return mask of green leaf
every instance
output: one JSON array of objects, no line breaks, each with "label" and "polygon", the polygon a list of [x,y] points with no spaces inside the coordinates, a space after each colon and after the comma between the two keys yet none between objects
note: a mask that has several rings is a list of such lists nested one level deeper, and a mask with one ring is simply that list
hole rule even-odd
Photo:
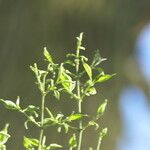
[{"label": "green leaf", "polygon": [[82,46],[80,45],[82,45],[83,33],[84,32],[80,33],[79,37],[76,37],[77,41],[77,50],[81,50],[80,49],[84,50],[86,49]]},{"label": "green leaf", "polygon": [[53,124],[55,120],[51,118],[45,118],[44,121],[44,125],[52,125]]},{"label": "green leaf", "polygon": [[4,145],[0,145],[0,150],[6,150],[6,146]]},{"label": "green leaf", "polygon": [[60,92],[56,90],[54,90],[54,94],[55,98],[59,100],[60,98]]},{"label": "green leaf", "polygon": [[20,97],[18,96],[16,101],[16,105],[18,108],[19,109],[20,108],[19,104],[20,106]]},{"label": "green leaf", "polygon": [[68,133],[69,129],[70,126],[66,123],[63,124],[65,131],[65,133]]},{"label": "green leaf", "polygon": [[71,80],[73,79],[67,74],[65,68],[64,70],[63,64],[61,64],[59,70],[58,77],[56,82],[59,83],[61,83],[64,88],[65,90],[66,88],[66,90],[71,92],[75,87],[75,82]]},{"label": "green leaf", "polygon": [[1,101],[5,107],[6,108],[12,110],[18,110],[18,109],[17,105],[13,102],[9,100],[6,100],[0,99],[0,103]]},{"label": "green leaf", "polygon": [[10,137],[11,136],[7,133],[8,131],[9,124],[6,124],[3,130],[0,131],[0,145],[4,145]]},{"label": "green leaf", "polygon": [[23,144],[25,148],[33,148],[38,147],[39,141],[36,139],[32,138],[28,138],[24,136]]},{"label": "green leaf", "polygon": [[92,63],[92,65],[91,66],[95,68],[97,66],[102,62],[108,59],[104,58],[102,58],[99,52],[99,50],[96,50]]},{"label": "green leaf", "polygon": [[53,150],[57,148],[62,148],[62,146],[58,144],[54,143],[52,144],[51,144],[45,149],[48,150]]},{"label": "green leaf", "polygon": [[82,61],[83,62],[87,62],[88,60],[88,58],[82,55],[80,57]]},{"label": "green leaf", "polygon": [[28,128],[28,122],[30,122],[30,120],[26,120],[24,123],[24,126],[27,131]]},{"label": "green leaf", "polygon": [[61,121],[64,116],[62,113],[58,113],[56,117],[56,120]]},{"label": "green leaf", "polygon": [[92,120],[88,123],[88,126],[95,126],[96,131],[99,127],[99,124]]},{"label": "green leaf", "polygon": [[43,53],[46,59],[52,64],[54,64],[51,56],[46,47],[44,47],[44,52]]},{"label": "green leaf", "polygon": [[101,139],[105,136],[107,135],[108,130],[109,129],[105,128],[101,130],[99,134],[99,136]]},{"label": "green leaf", "polygon": [[64,63],[64,64],[68,64],[72,66],[75,66],[75,63],[74,62],[70,60],[66,60]]},{"label": "green leaf", "polygon": [[34,63],[34,66],[30,66],[30,68],[38,77],[38,70],[37,65],[38,64]]},{"label": "green leaf", "polygon": [[92,79],[92,69],[91,68],[87,63],[83,62],[83,66],[90,79]]},{"label": "green leaf", "polygon": [[91,95],[95,95],[97,92],[95,88],[93,87],[92,87],[88,88],[88,89],[85,94],[85,95],[90,96]]},{"label": "green leaf", "polygon": [[107,74],[101,75],[102,74],[98,75],[94,80],[94,83],[99,83],[104,82],[110,79],[117,74],[113,74],[111,75]]},{"label": "green leaf", "polygon": [[23,112],[27,113],[29,115],[35,115],[35,117],[38,117],[38,113],[37,112],[39,109],[40,108],[33,105],[29,105],[28,107],[23,110]]},{"label": "green leaf", "polygon": [[74,133],[71,138],[69,140],[69,144],[70,148],[74,148],[77,147],[77,143],[76,136]]},{"label": "green leaf", "polygon": [[76,55],[74,54],[67,54],[66,57],[74,57],[75,59]]},{"label": "green leaf", "polygon": [[68,122],[69,121],[72,121],[77,120],[83,117],[83,114],[71,114],[71,115],[67,117]]},{"label": "green leaf", "polygon": [[104,112],[106,108],[108,101],[106,98],[105,101],[98,107],[97,111],[97,115],[98,117],[102,115],[103,115]]}]

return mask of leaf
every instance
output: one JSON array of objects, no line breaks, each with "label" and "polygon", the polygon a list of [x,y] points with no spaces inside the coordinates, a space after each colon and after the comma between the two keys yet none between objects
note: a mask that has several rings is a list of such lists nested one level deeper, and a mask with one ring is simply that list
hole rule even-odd
[{"label": "leaf", "polygon": [[19,104],[20,106],[20,97],[18,96],[16,101],[16,105],[19,109],[20,108]]},{"label": "leaf", "polygon": [[38,77],[38,70],[37,65],[38,64],[34,63],[34,66],[30,66],[30,68]]},{"label": "leaf", "polygon": [[77,41],[77,50],[81,50],[80,49],[84,50],[86,49],[82,46],[80,45],[82,45],[83,33],[82,31],[79,36],[80,37],[76,37]]},{"label": "leaf", "polygon": [[56,90],[54,90],[54,94],[55,98],[59,100],[60,98],[60,92]]},{"label": "leaf", "polygon": [[97,111],[97,115],[98,117],[102,115],[103,115],[104,112],[106,108],[108,101],[106,98],[105,101],[98,107]]},{"label": "leaf", "polygon": [[4,145],[0,145],[0,150],[6,150],[6,146]]},{"label": "leaf", "polygon": [[71,138],[69,140],[69,144],[70,148],[74,148],[77,147],[77,143],[76,136],[74,133]]},{"label": "leaf", "polygon": [[111,75],[107,74],[101,75],[102,74],[98,75],[94,80],[94,83],[99,83],[104,82],[110,79],[117,74],[113,74]]},{"label": "leaf", "polygon": [[102,58],[99,52],[99,50],[96,50],[92,63],[92,65],[91,66],[95,68],[97,66],[102,62],[108,59],[104,58]]},{"label": "leaf", "polygon": [[91,95],[95,95],[97,92],[95,88],[94,87],[90,87],[86,93],[85,94],[85,95],[90,96]]},{"label": "leaf", "polygon": [[60,133],[62,129],[62,127],[58,127],[57,132]]},{"label": "leaf", "polygon": [[66,123],[63,124],[65,131],[65,133],[68,133],[69,129],[70,126]]},{"label": "leaf", "polygon": [[109,129],[105,128],[101,130],[99,134],[99,136],[101,139],[105,136],[107,135],[108,130]]},{"label": "leaf", "polygon": [[92,69],[91,68],[87,63],[83,62],[83,66],[90,79],[92,79]]},{"label": "leaf", "polygon": [[0,131],[0,145],[4,145],[10,137],[11,136],[7,133],[8,131],[7,132],[9,125],[10,124],[6,124],[3,130]]},{"label": "leaf", "polygon": [[69,121],[72,121],[77,120],[83,117],[83,114],[71,114],[71,115],[67,117],[68,122]]},{"label": "leaf", "polygon": [[48,150],[52,150],[58,148],[62,148],[62,146],[58,144],[54,143],[52,144],[51,144],[45,149]]},{"label": "leaf", "polygon": [[54,64],[51,56],[46,47],[44,47],[44,52],[43,53],[46,59],[52,64]]},{"label": "leaf", "polygon": [[64,63],[64,64],[68,64],[72,66],[75,66],[75,63],[74,62],[70,60],[66,60]]},{"label": "leaf", "polygon": [[35,115],[35,117],[38,117],[38,113],[37,112],[39,109],[40,108],[33,105],[29,105],[28,107],[23,110],[23,112],[27,113],[29,115]]},{"label": "leaf", "polygon": [[44,125],[52,125],[50,124],[54,123],[54,119],[50,118],[45,118],[44,121]]},{"label": "leaf", "polygon": [[82,61],[83,62],[87,62],[88,60],[88,58],[82,55],[80,57]]},{"label": "leaf", "polygon": [[88,123],[88,126],[95,126],[96,131],[99,127],[99,124],[92,120]]},{"label": "leaf", "polygon": [[66,57],[74,57],[75,59],[76,55],[74,54],[67,54]]},{"label": "leaf", "polygon": [[56,82],[59,83],[61,83],[64,88],[65,90],[66,88],[66,90],[71,92],[75,87],[75,82],[71,80],[73,79],[67,74],[65,68],[64,70],[63,64],[61,64],[59,70],[58,77]]},{"label": "leaf", "polygon": [[12,110],[18,110],[18,109],[17,105],[13,102],[9,100],[6,100],[0,99],[0,103],[1,101],[5,107],[6,108]]},{"label": "leaf", "polygon": [[58,113],[55,119],[59,121],[62,120],[62,119],[64,116],[62,113]]},{"label": "leaf", "polygon": [[24,136],[23,144],[25,148],[33,148],[38,147],[39,141],[36,139],[32,138],[28,138]]},{"label": "leaf", "polygon": [[30,122],[30,120],[26,120],[24,123],[24,126],[27,131],[28,128],[28,122]]}]

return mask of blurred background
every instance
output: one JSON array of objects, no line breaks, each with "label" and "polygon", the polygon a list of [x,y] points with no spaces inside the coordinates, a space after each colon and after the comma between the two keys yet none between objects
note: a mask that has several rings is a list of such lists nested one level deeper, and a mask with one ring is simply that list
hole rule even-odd
[{"label": "blurred background", "polygon": [[[21,0],[0,0],[0,98],[15,100],[17,96],[21,96],[21,102],[23,106],[27,106],[28,103],[38,105],[40,102],[38,91],[34,84],[35,79],[28,66],[31,65],[35,62],[42,66],[43,55],[42,57],[43,47],[46,46],[56,62],[64,60],[66,53],[73,51],[76,45],[76,41],[75,37],[79,35],[80,32],[85,32],[83,45],[88,49],[84,52],[91,60],[94,50],[99,49],[102,56],[108,58],[107,62],[103,63],[103,67],[107,73],[117,73],[117,76],[111,80],[98,86],[98,95],[93,97],[88,97],[87,101],[84,105],[83,111],[90,113],[94,113],[97,105],[102,102],[105,98],[109,99],[109,105],[101,124],[101,121],[99,122],[103,127],[108,126],[109,132],[102,145],[102,150],[115,150],[117,146],[123,130],[119,100],[120,91],[128,84],[134,84],[139,78],[135,81],[128,79],[138,73],[134,69],[129,67],[134,63],[127,61],[133,57],[137,38],[142,29],[150,20],[150,1],[148,0],[94,0],[95,1],[89,0],[38,0],[27,1]],[[12,137],[8,143],[8,149],[16,150],[14,149],[22,150],[22,140],[24,135],[35,137],[39,134],[33,126],[30,126],[33,134],[25,130],[23,124],[24,120],[19,113],[7,111],[0,105],[0,127],[2,128],[7,121],[11,124],[10,130]],[[48,104],[55,111],[59,110],[66,113],[70,112],[73,105],[69,100],[55,101],[49,97]],[[50,136],[49,140],[52,142],[56,142],[62,144],[66,144],[67,138],[64,139],[64,133],[58,134],[53,130],[49,130],[48,135]],[[83,149],[87,150],[87,147],[94,145],[97,141],[97,138],[95,132],[89,131],[90,133],[85,138],[83,145]]]}]

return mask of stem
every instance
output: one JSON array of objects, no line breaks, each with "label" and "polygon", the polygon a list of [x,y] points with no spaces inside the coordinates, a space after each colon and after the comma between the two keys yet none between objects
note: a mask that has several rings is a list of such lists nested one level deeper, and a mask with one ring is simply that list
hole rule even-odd
[{"label": "stem", "polygon": [[[79,53],[80,51],[78,46],[76,53],[76,74],[78,77],[76,81],[77,83],[77,97],[79,98],[78,103],[78,112],[81,113],[82,113],[82,102],[81,95],[80,90],[81,92],[80,87],[79,72],[79,63],[80,59],[79,61],[79,56],[80,54]],[[82,124],[82,120],[80,120],[79,125],[79,130],[80,128],[79,134],[78,145],[77,150],[81,150],[82,138],[83,130],[82,129],[83,125]]]},{"label": "stem", "polygon": [[[79,135],[78,148],[77,150],[80,150],[81,149],[82,139],[83,132],[82,127],[83,129],[82,120],[80,120],[79,125],[79,130],[80,128]],[[82,109],[81,108],[82,104],[81,106],[82,102],[81,99],[78,103],[78,109],[79,113],[83,112],[81,111]]]},{"label": "stem", "polygon": [[95,150],[100,150],[101,143],[102,139],[103,138],[99,137],[97,145],[97,149]]},{"label": "stem", "polygon": [[40,134],[39,141],[38,150],[41,150],[42,146],[43,137],[44,129],[44,115],[45,101],[45,96],[47,95],[43,94],[42,96],[42,100],[41,113],[41,125]]}]

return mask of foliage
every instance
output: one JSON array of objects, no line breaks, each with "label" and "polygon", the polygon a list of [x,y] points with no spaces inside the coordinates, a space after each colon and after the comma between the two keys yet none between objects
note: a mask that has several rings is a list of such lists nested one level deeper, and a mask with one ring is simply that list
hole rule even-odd
[{"label": "foliage", "polygon": [[[95,86],[97,84],[108,80],[114,76],[114,75],[105,74],[103,70],[100,66],[101,63],[106,60],[100,56],[99,51],[96,51],[93,61],[89,64],[88,58],[83,55],[80,55],[81,51],[85,51],[85,49],[82,45],[83,32],[77,38],[77,47],[75,53],[65,55],[67,59],[63,63],[58,64],[53,61],[52,57],[45,47],[43,54],[47,65],[46,69],[39,69],[38,65],[35,63],[30,67],[34,74],[36,79],[36,84],[39,90],[41,97],[41,106],[28,105],[26,108],[22,108],[20,104],[20,98],[18,97],[15,103],[13,101],[0,99],[0,101],[7,109],[17,111],[25,116],[26,120],[24,124],[25,128],[28,129],[28,124],[29,122],[33,124],[39,128],[40,133],[39,138],[33,138],[24,136],[23,146],[27,150],[34,150],[36,149],[41,150],[45,150],[62,149],[63,146],[55,143],[51,143],[48,145],[46,145],[46,138],[45,133],[48,127],[56,126],[58,128],[58,132],[62,132],[63,127],[67,135],[71,128],[74,132],[68,141],[69,150],[76,149],[81,150],[82,142],[82,136],[85,130],[86,130],[91,126],[95,126],[98,131],[99,127],[97,122],[103,114],[105,110],[107,103],[106,99],[97,109],[94,116],[83,114],[82,109],[82,103],[86,98],[88,96],[95,95],[97,92]],[[61,94],[66,93],[71,99],[76,101],[78,108],[76,112],[72,111],[70,115],[66,116],[62,113],[54,114],[51,110],[45,103],[46,98],[49,93],[52,93],[55,98],[59,100],[61,99]],[[8,125],[0,132],[0,146],[2,150],[6,149],[5,144],[8,138],[11,137],[7,133],[7,129]],[[107,133],[107,128],[103,128],[98,135],[98,139],[97,150],[99,150],[102,139]],[[87,124],[83,124],[83,120],[85,117],[89,120]],[[74,126],[73,122],[78,123]],[[91,150],[93,148],[88,148]]]},{"label": "foliage", "polygon": [[5,144],[10,137],[10,136],[7,132],[9,124],[6,124],[3,130],[0,131],[0,150],[6,150],[6,148]]}]

